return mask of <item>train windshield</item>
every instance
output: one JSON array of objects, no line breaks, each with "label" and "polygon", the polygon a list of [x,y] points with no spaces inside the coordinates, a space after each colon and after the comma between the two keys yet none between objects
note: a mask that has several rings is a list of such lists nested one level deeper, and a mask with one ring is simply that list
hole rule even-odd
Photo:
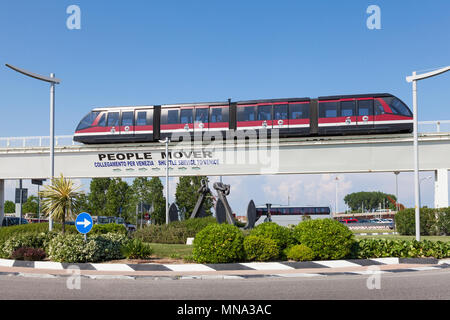
[{"label": "train windshield", "polygon": [[76,130],[77,131],[85,129],[90,127],[98,115],[100,113],[96,111],[92,111],[83,118],[79,124]]},{"label": "train windshield", "polygon": [[394,114],[406,116],[411,117],[412,115],[411,111],[409,109],[402,101],[395,97],[390,97],[388,98],[384,98],[384,99],[389,106],[393,112]]}]

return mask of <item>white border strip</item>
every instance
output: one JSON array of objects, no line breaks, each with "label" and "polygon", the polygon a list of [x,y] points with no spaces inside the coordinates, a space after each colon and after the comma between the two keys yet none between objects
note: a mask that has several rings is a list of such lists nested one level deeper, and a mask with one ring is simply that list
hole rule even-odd
[{"label": "white border strip", "polygon": [[5,267],[12,267],[15,261],[15,260],[0,259],[0,266]]},{"label": "white border strip", "polygon": [[62,264],[57,262],[41,261],[38,261],[34,262],[34,268],[37,269],[51,269],[62,270],[64,269]]},{"label": "white border strip", "polygon": [[91,264],[96,270],[101,271],[130,271],[134,272],[135,270],[130,267],[126,264]]},{"label": "white border strip", "polygon": [[342,260],[337,260],[331,261],[331,260],[329,261],[314,261],[314,263],[322,265],[330,268],[349,267],[361,267],[361,265],[353,263],[348,261]]},{"label": "white border strip", "polygon": [[399,264],[399,258],[375,258],[371,259],[368,259],[374,261],[388,265]]},{"label": "white border strip", "polygon": [[249,263],[240,263],[240,264],[253,269],[256,270],[294,270],[295,268],[279,263],[273,262],[275,263],[265,262],[251,262]]},{"label": "white border strip", "polygon": [[164,264],[163,266],[167,267],[168,268],[173,271],[183,272],[186,271],[190,272],[191,271],[217,271],[205,265],[199,264]]}]

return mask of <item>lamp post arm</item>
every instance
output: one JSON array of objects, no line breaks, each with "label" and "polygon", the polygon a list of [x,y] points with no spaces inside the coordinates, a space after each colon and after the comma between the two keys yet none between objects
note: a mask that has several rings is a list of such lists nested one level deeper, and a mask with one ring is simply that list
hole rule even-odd
[{"label": "lamp post arm", "polygon": [[23,74],[30,77],[40,80],[48,82],[54,84],[58,84],[62,81],[60,79],[49,77],[44,76],[36,74],[20,68],[13,66],[9,64],[5,64],[7,67],[13,70]]}]

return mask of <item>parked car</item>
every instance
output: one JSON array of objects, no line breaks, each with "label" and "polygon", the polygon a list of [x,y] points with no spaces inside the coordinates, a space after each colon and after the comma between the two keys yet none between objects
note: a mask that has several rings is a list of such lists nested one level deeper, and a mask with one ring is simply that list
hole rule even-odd
[{"label": "parked car", "polygon": [[[4,217],[2,222],[2,226],[10,226],[19,225],[20,219],[19,217]],[[21,224],[28,224],[28,222],[26,219],[22,218],[21,219]]]},{"label": "parked car", "polygon": [[355,218],[350,218],[346,219],[343,219],[339,221],[343,223],[345,224],[356,223],[358,223],[358,220]]}]

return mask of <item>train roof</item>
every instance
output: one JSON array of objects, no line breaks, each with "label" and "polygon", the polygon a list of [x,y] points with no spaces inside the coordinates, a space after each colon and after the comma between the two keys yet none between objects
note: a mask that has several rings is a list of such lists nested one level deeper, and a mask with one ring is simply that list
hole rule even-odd
[{"label": "train roof", "polygon": [[[92,110],[95,111],[103,111],[111,109],[131,110],[140,109],[151,109],[156,106],[160,106],[165,108],[178,107],[205,106],[221,106],[228,105],[231,100],[229,101],[199,102],[169,104],[155,105],[122,106],[113,106],[97,107]],[[295,98],[289,98],[267,99],[242,100],[238,101],[232,101],[238,105],[251,104],[265,103],[286,102],[304,102],[312,100],[308,97],[299,97]],[[333,100],[342,99],[357,98],[380,97],[395,97],[389,93],[373,93],[371,94],[365,94],[343,95],[324,96],[320,96],[316,99],[321,100]]]}]

